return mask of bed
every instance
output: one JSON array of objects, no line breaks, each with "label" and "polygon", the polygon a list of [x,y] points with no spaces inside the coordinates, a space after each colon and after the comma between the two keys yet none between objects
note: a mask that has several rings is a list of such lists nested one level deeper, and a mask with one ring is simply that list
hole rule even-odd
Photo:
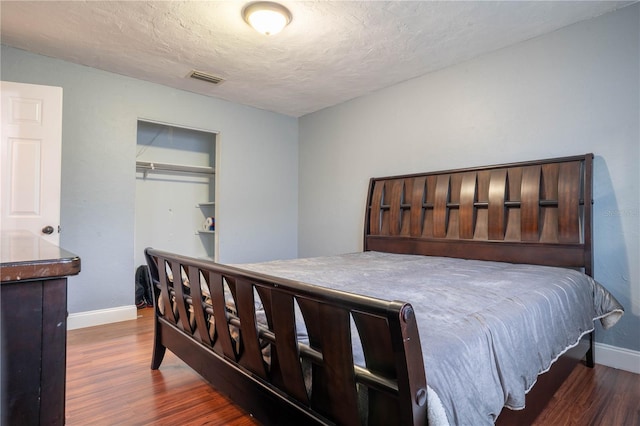
[{"label": "bed", "polygon": [[592,153],[580,156],[370,179],[365,215],[363,252],[322,257],[236,265],[224,265],[149,248],[145,252],[155,295],[155,336],[151,368],[158,369],[168,348],[219,390],[264,424],[427,425],[531,423],[580,360],[593,367],[593,322],[600,319],[605,329],[614,325],[624,310],[611,294],[593,279],[592,224]]}]

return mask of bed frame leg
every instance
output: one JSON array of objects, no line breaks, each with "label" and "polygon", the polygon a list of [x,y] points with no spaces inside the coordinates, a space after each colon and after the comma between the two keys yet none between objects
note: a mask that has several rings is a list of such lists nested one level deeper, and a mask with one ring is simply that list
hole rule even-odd
[{"label": "bed frame leg", "polygon": [[157,312],[155,316],[154,327],[154,343],[152,356],[151,367],[152,370],[158,370],[162,362],[166,351],[166,347],[162,344],[161,333],[161,326],[158,319]]},{"label": "bed frame leg", "polygon": [[594,353],[594,332],[589,333],[589,348],[586,354],[586,364],[589,368],[593,368],[595,366]]}]

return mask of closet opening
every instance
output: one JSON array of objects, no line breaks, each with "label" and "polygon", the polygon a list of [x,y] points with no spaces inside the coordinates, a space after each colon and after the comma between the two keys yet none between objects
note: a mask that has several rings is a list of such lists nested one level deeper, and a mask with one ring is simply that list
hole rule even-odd
[{"label": "closet opening", "polygon": [[146,120],[137,120],[136,172],[135,237],[135,266],[146,264],[144,249],[150,247],[191,256],[216,260],[218,256],[215,222],[216,212],[216,196],[217,132]]}]

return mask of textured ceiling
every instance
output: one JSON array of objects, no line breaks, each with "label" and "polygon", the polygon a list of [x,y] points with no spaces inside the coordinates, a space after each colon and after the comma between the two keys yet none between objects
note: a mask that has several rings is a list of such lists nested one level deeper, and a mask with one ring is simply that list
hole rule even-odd
[{"label": "textured ceiling", "polygon": [[[437,2],[425,1],[281,1],[292,13],[294,21],[280,33],[269,37],[255,32],[241,18],[242,1],[48,1],[40,2],[3,0],[0,4],[2,44],[92,67],[297,117],[319,110],[500,48],[520,42],[577,22],[591,18],[632,3],[628,1],[504,1]],[[226,80],[217,86],[186,78],[192,69],[209,72]]]}]

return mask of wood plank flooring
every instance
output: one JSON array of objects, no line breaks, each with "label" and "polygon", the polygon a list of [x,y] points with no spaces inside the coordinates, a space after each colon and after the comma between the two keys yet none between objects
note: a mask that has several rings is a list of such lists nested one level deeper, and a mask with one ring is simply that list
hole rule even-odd
[{"label": "wood plank flooring", "polygon": [[139,320],[128,321],[69,331],[67,349],[66,424],[71,425],[222,425],[241,426],[258,425],[256,421],[217,392],[195,372],[168,350],[160,369],[152,371],[150,366],[153,337],[153,308],[138,310]]},{"label": "wood plank flooring", "polygon": [[[217,392],[188,366],[168,351],[159,370],[153,372],[150,367],[153,325],[153,308],[138,310],[139,318],[135,320],[69,331],[67,353],[66,425],[221,425],[242,426],[260,424]],[[580,365],[556,394],[546,409],[536,421],[535,426],[587,425],[594,426],[640,426],[640,375],[597,365],[593,370]]]}]

